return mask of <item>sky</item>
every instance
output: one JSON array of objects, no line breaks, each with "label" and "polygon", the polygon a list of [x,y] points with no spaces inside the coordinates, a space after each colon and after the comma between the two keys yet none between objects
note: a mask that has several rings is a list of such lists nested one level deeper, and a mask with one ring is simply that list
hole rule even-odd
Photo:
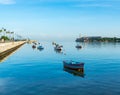
[{"label": "sky", "polygon": [[81,36],[103,36],[112,37],[117,36],[115,37],[120,37],[120,0],[0,0],[0,28],[4,27],[8,30],[13,31],[18,34],[31,39],[40,40],[50,41],[55,40],[75,40],[81,33]]}]

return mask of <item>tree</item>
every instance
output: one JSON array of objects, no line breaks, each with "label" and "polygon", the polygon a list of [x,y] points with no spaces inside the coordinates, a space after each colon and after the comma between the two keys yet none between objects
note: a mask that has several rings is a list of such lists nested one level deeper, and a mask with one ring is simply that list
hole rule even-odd
[{"label": "tree", "polygon": [[[0,35],[1,35],[2,31],[1,29],[0,31]],[[0,36],[0,37],[1,37],[2,36]]]},{"label": "tree", "polygon": [[10,39],[10,31],[6,31],[6,34],[9,39]]},{"label": "tree", "polygon": [[10,32],[11,35],[12,33],[12,40],[14,40],[14,32]]},{"label": "tree", "polygon": [[10,39],[6,36],[2,36],[1,39],[8,40]]}]

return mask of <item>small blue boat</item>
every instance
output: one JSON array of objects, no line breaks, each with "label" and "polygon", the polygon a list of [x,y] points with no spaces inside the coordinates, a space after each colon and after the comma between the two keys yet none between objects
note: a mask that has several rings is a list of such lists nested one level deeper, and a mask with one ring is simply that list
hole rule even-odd
[{"label": "small blue boat", "polygon": [[82,62],[77,62],[70,60],[71,61],[67,60],[65,61],[63,61],[64,68],[66,68],[74,70],[80,70],[84,68],[84,63]]},{"label": "small blue boat", "polygon": [[38,46],[37,49],[44,49],[44,47],[42,46]]}]

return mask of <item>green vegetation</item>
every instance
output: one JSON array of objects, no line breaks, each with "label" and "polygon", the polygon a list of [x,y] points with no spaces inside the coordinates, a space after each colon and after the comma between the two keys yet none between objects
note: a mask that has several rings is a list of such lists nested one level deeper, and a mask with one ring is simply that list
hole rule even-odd
[{"label": "green vegetation", "polygon": [[114,37],[102,37],[98,36],[94,36],[92,37],[81,37],[76,39],[76,42],[120,42],[120,38]]},{"label": "green vegetation", "polygon": [[102,40],[100,41],[105,42],[120,42],[120,38],[115,38],[117,37],[109,38],[105,37],[100,39]]},{"label": "green vegetation", "polygon": [[12,32],[5,29],[6,28],[1,28],[3,29],[0,29],[0,40],[4,42],[4,41],[8,40],[6,41],[19,41],[24,40],[26,39],[21,36],[17,34],[12,31]]},{"label": "green vegetation", "polygon": [[7,40],[11,40],[6,36],[1,36],[1,41],[2,39]]}]

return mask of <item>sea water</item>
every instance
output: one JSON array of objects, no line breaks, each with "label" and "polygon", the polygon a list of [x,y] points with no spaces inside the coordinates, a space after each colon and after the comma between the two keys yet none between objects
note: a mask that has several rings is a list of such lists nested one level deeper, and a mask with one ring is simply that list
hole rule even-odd
[{"label": "sea water", "polygon": [[[92,43],[79,43],[82,47],[81,49],[77,49],[75,46],[78,44],[75,42],[59,42],[59,44],[63,45],[63,49],[62,52],[55,51],[53,46],[51,42],[43,42],[42,44],[44,48],[43,50],[34,49],[32,48],[32,44],[26,44],[19,49],[2,62],[0,64],[0,95],[120,95],[120,43],[96,43],[98,42]],[[85,63],[83,75],[79,75],[65,71],[63,65],[63,60],[71,60]]]}]

